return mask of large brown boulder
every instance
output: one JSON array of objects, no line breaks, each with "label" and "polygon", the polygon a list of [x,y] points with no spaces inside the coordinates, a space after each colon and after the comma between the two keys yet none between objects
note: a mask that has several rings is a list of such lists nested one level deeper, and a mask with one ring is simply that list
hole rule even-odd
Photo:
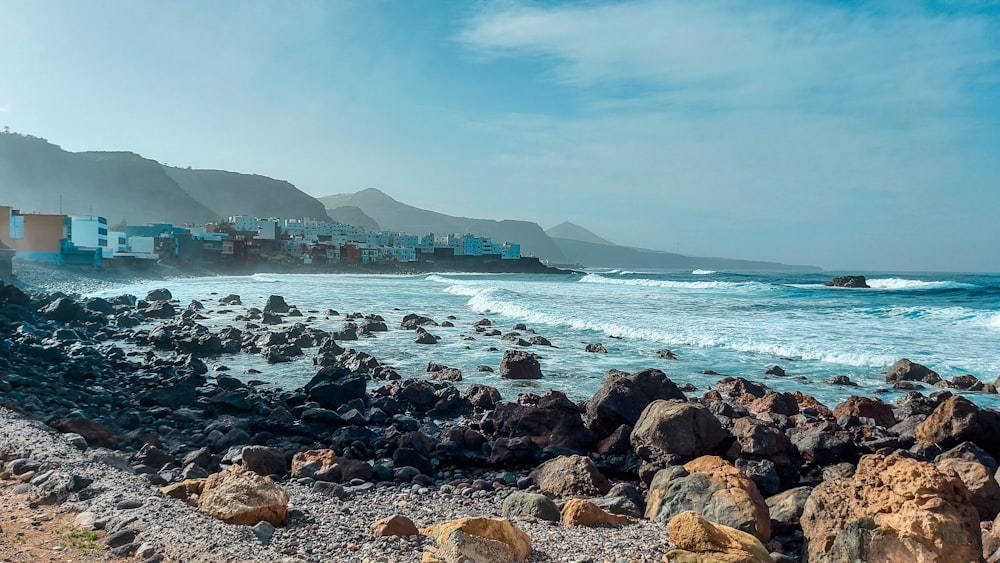
[{"label": "large brown boulder", "polygon": [[752,535],[730,527],[712,523],[693,511],[684,511],[672,518],[667,526],[670,540],[677,547],[665,554],[663,558],[664,563],[774,563],[768,551],[758,538]]},{"label": "large brown boulder", "polygon": [[888,428],[891,427],[897,423],[891,406],[877,398],[852,396],[836,407],[833,412],[833,416],[837,418],[845,415],[850,416],[869,418],[874,420],[877,425]]},{"label": "large brown boulder", "polygon": [[716,456],[703,456],[682,466],[674,466],[658,471],[650,485],[645,517],[664,524],[685,510],[692,510],[714,522],[752,534],[764,541],[770,540],[771,532],[768,506],[755,485],[746,475],[723,459]]},{"label": "large brown boulder", "polygon": [[439,546],[437,557],[430,561],[462,561],[466,560],[495,562],[522,561],[529,557],[532,550],[530,538],[527,534],[506,520],[480,517],[468,517],[444,522],[419,530],[422,535],[433,538]]},{"label": "large brown boulder", "polygon": [[768,413],[779,414],[787,416],[792,416],[799,413],[799,406],[795,399],[795,397],[792,393],[770,391],[762,397],[751,402],[747,410],[752,414]]},{"label": "large brown boulder", "polygon": [[771,456],[784,451],[788,445],[788,441],[784,433],[770,425],[750,417],[744,417],[736,420],[733,425],[732,433],[744,454],[760,456]]},{"label": "large brown boulder", "polygon": [[888,456],[874,454],[862,457],[853,477],[826,481],[815,488],[807,501],[800,521],[804,535],[806,560],[812,563],[850,561],[905,561],[912,562],[981,561],[981,551],[979,518],[968,490],[956,476],[939,471],[933,464],[895,454]]},{"label": "large brown boulder", "polygon": [[611,513],[601,508],[589,500],[576,498],[567,501],[562,510],[560,520],[563,525],[588,527],[601,526],[618,526],[629,525],[634,521],[628,517]]},{"label": "large brown boulder", "polygon": [[935,409],[916,429],[916,438],[922,442],[935,444],[944,448],[950,448],[964,441],[973,441],[995,457],[1000,445],[1000,415],[995,411],[980,408],[964,397],[952,396],[941,403]]},{"label": "large brown boulder", "polygon": [[253,525],[265,521],[275,526],[279,525],[285,518],[289,497],[286,491],[268,478],[246,470],[239,466],[232,466],[229,470],[211,475],[205,481],[198,502],[199,509],[203,512],[230,524]]},{"label": "large brown boulder", "polygon": [[972,496],[972,502],[978,512],[980,521],[989,521],[994,519],[1000,511],[1000,485],[997,481],[994,474],[996,470],[975,459],[965,459],[958,457],[947,457],[941,456],[936,462],[937,468],[943,472],[955,475],[962,481]]},{"label": "large brown boulder", "polygon": [[598,496],[606,494],[611,488],[611,483],[588,457],[577,455],[563,456],[547,461],[531,472],[531,476],[542,493],[556,498],[565,497]]},{"label": "large brown boulder", "polygon": [[405,537],[418,535],[419,531],[414,523],[410,518],[397,514],[393,514],[392,516],[378,520],[371,525],[371,531],[373,536],[377,538],[384,537]]},{"label": "large brown boulder", "polygon": [[682,391],[662,371],[655,369],[647,369],[634,374],[630,374],[614,370],[607,373],[602,386],[587,404],[586,414],[588,425],[599,438],[606,437],[622,425],[634,426],[646,406],[655,400],[687,400]]},{"label": "large brown boulder", "polygon": [[904,358],[896,362],[887,372],[885,378],[886,382],[894,383],[901,381],[918,381],[930,384],[935,384],[941,381],[941,377],[935,372],[927,367]]},{"label": "large brown boulder", "polygon": [[661,467],[711,453],[729,434],[708,408],[700,404],[671,400],[657,400],[647,406],[641,414],[630,437],[630,441],[637,454],[644,460]]}]

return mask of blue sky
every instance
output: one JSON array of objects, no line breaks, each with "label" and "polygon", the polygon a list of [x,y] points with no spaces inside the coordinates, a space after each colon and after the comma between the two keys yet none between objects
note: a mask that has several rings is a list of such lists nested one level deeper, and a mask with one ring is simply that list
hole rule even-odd
[{"label": "blue sky", "polygon": [[831,269],[1000,271],[1000,2],[666,1],[586,2],[347,2],[0,1],[0,124],[49,139],[69,150],[130,150],[171,165],[238,170],[287,179],[315,197],[376,186],[401,201],[458,215],[534,220],[546,228],[568,219],[618,243],[696,254],[814,264]]}]

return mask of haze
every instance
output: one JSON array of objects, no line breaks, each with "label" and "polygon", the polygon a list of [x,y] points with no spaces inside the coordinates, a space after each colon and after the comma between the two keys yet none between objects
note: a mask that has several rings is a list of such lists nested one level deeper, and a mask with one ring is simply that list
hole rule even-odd
[{"label": "haze", "polygon": [[1000,2],[854,2],[817,1],[704,2],[274,2],[0,1],[0,126],[49,139],[69,150],[130,150],[171,165],[232,170],[284,179],[316,197],[377,187],[402,202],[454,215],[532,220],[547,228],[569,220],[617,243],[689,254],[776,261],[850,270],[1000,271]]}]

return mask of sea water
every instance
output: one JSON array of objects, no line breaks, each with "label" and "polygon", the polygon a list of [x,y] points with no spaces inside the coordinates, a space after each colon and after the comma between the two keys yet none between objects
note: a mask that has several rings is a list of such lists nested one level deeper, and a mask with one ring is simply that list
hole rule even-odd
[{"label": "sea water", "polygon": [[[249,307],[263,308],[268,296],[276,293],[314,319],[307,324],[330,331],[341,329],[346,313],[380,314],[391,331],[341,345],[368,352],[406,377],[426,377],[426,365],[431,361],[463,370],[462,386],[477,382],[495,386],[510,401],[519,393],[557,389],[578,400],[592,397],[609,369],[629,371],[658,367],[678,384],[688,383],[707,391],[723,376],[741,376],[780,391],[804,391],[832,407],[850,395],[878,395],[889,401],[901,395],[884,382],[884,371],[902,357],[926,365],[947,379],[967,372],[990,384],[1000,373],[1000,276],[944,274],[905,275],[867,274],[871,289],[848,289],[823,286],[832,273],[731,273],[710,271],[627,271],[614,270],[556,275],[491,274],[371,275],[276,274],[180,279],[125,286],[92,294],[106,296],[130,292],[142,298],[149,289],[166,286],[183,305],[199,299],[207,306],[202,323],[215,330],[228,325],[244,328],[235,318]],[[486,317],[505,334],[520,322],[554,345],[525,348],[538,354],[544,378],[536,381],[506,381],[496,373],[504,350],[517,347],[509,342],[475,333],[473,323]],[[268,365],[260,355],[226,355],[206,359],[210,365],[225,365],[238,377],[251,367],[262,372],[251,377],[288,390],[303,386],[315,372],[309,349],[305,356],[283,364]],[[453,315],[455,327],[426,327],[441,340],[435,345],[415,345],[413,332],[397,328],[407,313],[426,315],[440,323]],[[1000,407],[997,395],[962,393],[980,405]],[[218,299],[232,293],[241,295],[244,306],[218,306]],[[826,381],[837,375],[847,375],[857,387],[831,385]],[[785,378],[764,374],[772,364],[785,368]],[[589,343],[603,343],[607,354],[585,352]],[[667,361],[657,354],[669,348],[679,359]],[[492,367],[493,373],[476,371],[482,365]],[[340,315],[324,316],[326,309],[335,309]],[[287,318],[284,326],[303,319]],[[703,374],[709,369],[722,376]]]}]

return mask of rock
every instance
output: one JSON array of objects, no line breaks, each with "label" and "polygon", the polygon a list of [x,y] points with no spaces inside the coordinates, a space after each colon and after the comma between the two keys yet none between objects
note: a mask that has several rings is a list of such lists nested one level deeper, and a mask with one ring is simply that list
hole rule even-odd
[{"label": "rock", "polygon": [[844,375],[837,375],[827,380],[827,383],[834,385],[852,386],[856,387],[857,383],[853,382],[848,376]]},{"label": "rock", "polygon": [[404,516],[397,514],[388,517],[377,521],[371,525],[371,532],[374,537],[405,537],[418,535],[419,531],[412,520]]},{"label": "rock", "polygon": [[270,447],[253,445],[243,448],[241,456],[244,467],[248,470],[264,476],[273,475],[284,475],[288,468],[284,454],[280,450]]},{"label": "rock", "polygon": [[287,492],[270,479],[245,470],[239,466],[231,466],[230,470],[212,475],[205,481],[198,503],[200,511],[230,524],[252,525],[265,521],[276,526],[284,520],[289,500]]},{"label": "rock", "polygon": [[777,365],[773,365],[766,369],[765,372],[766,375],[773,375],[779,377],[783,377],[787,376],[786,371],[781,367]]},{"label": "rock", "polygon": [[889,456],[873,454],[862,457],[852,478],[823,482],[815,488],[806,503],[800,520],[805,540],[804,553],[810,562],[857,561],[978,561],[982,558],[979,520],[968,491],[958,478],[941,472],[932,463],[915,460],[896,453]]},{"label": "rock", "polygon": [[806,460],[820,466],[856,459],[858,454],[857,447],[850,432],[843,430],[835,423],[828,421],[823,421],[793,428],[787,430],[786,435],[792,444]]},{"label": "rock", "polygon": [[941,455],[936,462],[936,466],[940,471],[957,476],[967,488],[972,496],[972,502],[978,512],[980,521],[992,521],[1000,511],[1000,487],[995,478],[996,467],[995,462],[992,468],[975,459],[964,459],[960,457],[945,457],[946,453]]},{"label": "rock", "polygon": [[560,521],[560,509],[550,498],[542,494],[516,491],[506,497],[502,504],[502,517],[511,520],[524,516],[555,522]]},{"label": "rock", "polygon": [[341,365],[332,365],[321,368],[307,384],[304,389],[310,399],[317,402],[323,408],[334,410],[351,400],[364,398],[366,392],[367,382],[365,376],[359,373],[353,373]]},{"label": "rock", "polygon": [[886,382],[915,381],[919,381],[930,384],[935,384],[941,381],[941,377],[937,373],[922,365],[910,361],[904,358],[896,362],[887,372],[885,378]]},{"label": "rock", "polygon": [[38,311],[42,316],[55,321],[63,323],[69,323],[78,319],[81,315],[83,309],[77,302],[70,298],[66,297],[60,297],[47,304]]},{"label": "rock", "polygon": [[634,426],[645,408],[654,400],[687,400],[681,391],[662,371],[655,369],[647,369],[634,374],[613,371],[606,374],[603,385],[587,403],[586,416],[588,425],[598,437],[606,437],[621,425]]},{"label": "rock", "polygon": [[476,411],[484,411],[493,410],[496,406],[502,400],[502,396],[496,388],[482,384],[471,384],[462,396]]},{"label": "rock", "polygon": [[423,326],[439,326],[439,324],[431,318],[415,314],[408,314],[401,320],[400,328],[406,330],[413,330]]},{"label": "rock", "polygon": [[310,478],[320,481],[328,481],[335,482],[340,481],[342,476],[336,453],[331,448],[322,450],[311,450],[296,453],[293,457],[291,467],[291,478]]},{"label": "rock", "polygon": [[268,522],[264,521],[260,521],[250,529],[263,545],[268,545],[270,542],[276,530],[274,526]]},{"label": "rock", "polygon": [[540,364],[533,354],[519,350],[505,350],[499,369],[500,377],[507,379],[540,379],[542,375]]},{"label": "rock", "polygon": [[812,487],[804,486],[791,489],[777,494],[766,499],[766,503],[768,507],[771,520],[781,523],[797,525],[804,509],[805,504],[812,491]]},{"label": "rock", "polygon": [[784,433],[770,425],[749,417],[744,417],[736,420],[733,425],[732,434],[737,440],[744,454],[759,456],[771,456],[786,450],[788,442]]},{"label": "rock", "polygon": [[496,435],[512,437],[529,437],[539,448],[558,447],[584,453],[590,447],[594,439],[593,433],[584,425],[578,405],[567,398],[562,392],[550,390],[541,396],[526,395],[522,398],[534,398],[523,403],[501,403],[495,407],[493,419]]},{"label": "rock", "polygon": [[191,479],[165,486],[160,489],[165,496],[183,501],[189,505],[194,506],[196,505],[195,497],[201,494],[204,488],[207,478]]},{"label": "rock", "polygon": [[63,433],[74,433],[84,437],[90,446],[104,447],[112,449],[117,448],[118,443],[110,431],[103,425],[96,421],[85,418],[63,418],[51,422],[50,426]]},{"label": "rock", "polygon": [[863,417],[872,419],[880,426],[887,428],[894,426],[897,422],[894,415],[891,407],[879,399],[867,397],[852,396],[836,407],[833,412],[833,416],[838,419],[842,416],[850,416]]},{"label": "rock", "polygon": [[168,289],[164,288],[160,288],[149,291],[146,295],[145,300],[150,302],[163,301],[169,301],[173,299],[172,293]]},{"label": "rock", "polygon": [[980,380],[973,375],[969,374],[955,376],[955,377],[945,382],[947,387],[963,390],[972,391],[983,391],[986,387]]},{"label": "rock", "polygon": [[994,455],[1000,448],[1000,414],[995,411],[981,409],[963,396],[951,396],[937,406],[934,410],[916,429],[916,438],[922,442],[938,445],[943,448],[951,448],[966,440],[975,443]]},{"label": "rock", "polygon": [[749,404],[747,408],[750,414],[757,415],[763,413],[767,413],[778,414],[786,416],[793,416],[799,413],[799,406],[795,399],[795,396],[789,393],[775,392],[771,391],[766,393],[763,397],[754,400]]},{"label": "rock", "polygon": [[681,460],[694,458],[712,452],[729,434],[706,406],[700,404],[669,400],[656,400],[647,406],[642,412],[630,437],[631,443],[637,454],[644,460],[662,467]]},{"label": "rock", "polygon": [[590,459],[584,456],[574,455],[555,458],[544,463],[538,467],[530,474],[542,493],[555,497],[598,496],[605,494],[610,490],[611,484]]},{"label": "rock", "polygon": [[763,385],[746,379],[741,377],[726,377],[718,382],[714,388],[723,395],[730,397],[741,403],[748,404],[754,400],[764,397],[767,392],[767,388]]},{"label": "rock", "polygon": [[607,350],[603,344],[597,343],[592,343],[586,345],[585,351],[589,353],[601,353],[606,354]]},{"label": "rock", "polygon": [[755,536],[730,527],[713,523],[693,511],[685,511],[678,514],[669,521],[667,528],[670,540],[677,548],[667,552],[662,560],[666,563],[774,563],[766,547]]},{"label": "rock", "polygon": [[236,294],[230,294],[220,299],[219,302],[222,305],[242,305],[241,297]]},{"label": "rock", "polygon": [[668,522],[683,511],[692,510],[713,521],[754,535],[764,541],[769,540],[771,535],[770,518],[767,505],[752,481],[737,469],[718,456],[702,456],[683,466],[673,466],[657,472],[650,486],[645,516],[649,519],[659,522]]},{"label": "rock", "polygon": [[453,368],[432,362],[427,365],[426,372],[430,374],[431,379],[439,381],[450,381],[455,382],[462,381],[462,374],[461,370],[457,368]]},{"label": "rock", "polygon": [[577,498],[567,501],[562,510],[560,520],[563,525],[592,527],[597,526],[621,526],[633,523],[632,519],[627,517],[610,513],[599,507],[589,500]]},{"label": "rock", "polygon": [[477,517],[468,517],[441,523],[420,530],[420,534],[433,538],[439,546],[439,555],[443,561],[463,561],[467,559],[474,563],[497,563],[527,560],[532,550],[529,536],[506,520]]},{"label": "rock", "polygon": [[668,349],[662,349],[657,352],[657,356],[662,359],[673,360],[677,360],[678,356],[672,351]]},{"label": "rock", "polygon": [[413,342],[417,344],[437,344],[439,338],[428,332],[419,326],[416,331],[416,335]]},{"label": "rock", "polygon": [[825,286],[852,288],[870,288],[866,280],[864,275],[855,275],[853,276],[844,276],[836,277],[831,280],[824,283]]},{"label": "rock", "polygon": [[275,314],[287,314],[290,308],[282,296],[276,295],[270,295],[268,298],[263,310],[264,313]]}]

